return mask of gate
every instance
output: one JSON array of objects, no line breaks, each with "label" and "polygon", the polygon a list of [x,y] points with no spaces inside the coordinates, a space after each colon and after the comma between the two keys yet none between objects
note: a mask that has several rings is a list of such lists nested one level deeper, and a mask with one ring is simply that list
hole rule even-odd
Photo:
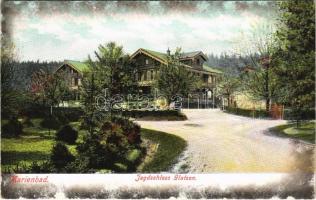
[{"label": "gate", "polygon": [[271,108],[269,113],[272,118],[275,119],[283,119],[284,111],[284,107],[283,105],[279,105],[274,103],[274,104],[271,105]]}]

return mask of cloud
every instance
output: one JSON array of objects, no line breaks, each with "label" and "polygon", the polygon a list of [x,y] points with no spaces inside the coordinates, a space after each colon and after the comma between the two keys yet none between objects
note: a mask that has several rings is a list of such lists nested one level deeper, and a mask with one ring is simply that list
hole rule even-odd
[{"label": "cloud", "polygon": [[[53,60],[74,59],[83,60],[87,58],[88,54],[92,54],[99,44],[114,41],[123,46],[126,52],[131,53],[141,47],[164,52],[168,47],[172,48],[181,47],[185,51],[202,50],[206,53],[214,53],[219,54],[222,52],[231,50],[231,41],[242,31],[246,32],[250,30],[253,24],[262,23],[270,20],[249,10],[245,10],[238,15],[233,12],[229,13],[223,10],[228,9],[226,4],[218,3],[206,4],[214,6],[212,10],[218,7],[218,11],[215,15],[211,10],[205,10],[201,11],[202,3],[187,4],[179,3],[160,3],[156,2],[144,5],[129,3],[128,2],[119,4],[112,3],[104,4],[97,2],[92,4],[67,4],[67,9],[83,10],[76,14],[64,12],[63,11],[55,15],[51,14],[46,15],[42,13],[40,18],[37,14],[32,14],[25,12],[20,13],[18,18],[14,18],[12,24],[14,37],[24,60],[30,59],[35,60]],[[180,9],[188,9],[188,12],[171,12],[163,14],[152,13],[154,6],[176,7]],[[109,5],[111,7],[119,6],[120,11],[114,12],[104,15],[99,13],[91,15],[85,14],[86,10],[109,9]],[[39,10],[38,6],[44,7],[50,4],[36,4],[33,5],[35,10]],[[125,9],[134,10],[134,12],[123,12]],[[209,15],[210,11],[213,15]]]}]

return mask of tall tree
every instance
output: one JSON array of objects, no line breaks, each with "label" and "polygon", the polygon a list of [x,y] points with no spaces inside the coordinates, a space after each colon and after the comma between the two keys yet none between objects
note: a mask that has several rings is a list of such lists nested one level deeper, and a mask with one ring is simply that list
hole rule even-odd
[{"label": "tall tree", "polygon": [[250,34],[244,35],[240,38],[241,40],[238,47],[236,51],[239,55],[243,55],[245,59],[245,63],[249,64],[252,69],[249,73],[244,73],[241,77],[243,88],[247,94],[250,94],[250,97],[256,100],[265,100],[266,107],[266,111],[270,110],[271,101],[275,99],[277,94],[276,91],[276,86],[272,70],[273,66],[270,62],[273,56],[273,51],[276,45],[273,33],[274,33],[273,26],[262,24],[264,25],[255,26]]},{"label": "tall tree", "polygon": [[315,28],[315,5],[313,0],[307,0],[303,1],[297,0],[291,1],[283,1],[279,3],[280,14],[279,21],[278,30],[276,34],[279,44],[278,48],[276,50],[273,61],[277,67],[274,69],[278,77],[279,92],[281,95],[278,100],[292,108],[294,116],[298,121],[303,117],[304,113],[310,109],[315,107]]},{"label": "tall tree", "polygon": [[221,77],[217,87],[218,89],[218,94],[219,94],[226,97],[228,101],[228,107],[232,106],[231,105],[231,102],[232,96],[238,92],[241,87],[240,80],[238,76],[232,71],[228,70],[227,69]]},{"label": "tall tree", "polygon": [[[134,78],[135,69],[132,62],[130,60],[129,55],[124,53],[122,46],[118,46],[113,41],[105,45],[101,45],[98,47],[98,51],[95,51],[96,60],[94,61],[89,57],[87,63],[90,67],[90,71],[84,74],[83,83],[81,89],[82,97],[82,102],[84,106],[86,123],[90,126],[91,131],[98,123],[98,121],[106,116],[112,116],[112,107],[116,101],[111,98],[115,95],[126,94],[134,91],[137,87],[137,83]],[[103,98],[99,98],[100,101],[96,102],[96,99],[104,94]]]}]

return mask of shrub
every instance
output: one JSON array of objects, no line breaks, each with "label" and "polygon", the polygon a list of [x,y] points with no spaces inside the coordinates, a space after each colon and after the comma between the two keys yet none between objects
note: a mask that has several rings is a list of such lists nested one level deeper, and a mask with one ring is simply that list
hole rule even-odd
[{"label": "shrub", "polygon": [[[77,146],[77,150],[80,157],[87,158],[88,162],[88,169],[105,169],[117,171],[122,172],[128,170],[133,170],[139,157],[137,149],[140,149],[140,127],[127,119],[123,118],[113,117],[111,121],[105,121],[99,130],[99,132],[87,135],[83,143],[81,143]],[[136,150],[128,156],[127,155],[131,150]],[[117,165],[114,163],[120,163],[124,165]]]},{"label": "shrub", "polygon": [[[137,145],[141,143],[140,132],[140,127],[138,124],[134,123],[133,122],[129,120],[124,118],[116,117],[117,118],[113,118],[113,123],[117,124],[118,125],[122,128],[124,135],[126,136],[129,143],[130,144],[132,144]],[[103,124],[103,127],[107,125],[105,124]]]},{"label": "shrub", "polygon": [[71,154],[66,145],[60,142],[57,142],[54,146],[52,150],[51,157],[51,162],[58,171],[59,171],[63,168],[68,164],[74,160],[74,156]]},{"label": "shrub", "polygon": [[95,171],[89,167],[89,161],[88,157],[85,157],[77,156],[75,160],[72,162],[66,165],[65,170],[68,173],[94,173]]},{"label": "shrub", "polygon": [[78,132],[69,125],[66,125],[62,127],[56,134],[56,140],[65,142],[69,144],[75,144],[76,141],[78,137]]},{"label": "shrub", "polygon": [[5,137],[16,137],[22,134],[23,132],[23,127],[21,123],[22,122],[20,122],[16,119],[11,119],[10,121],[2,126],[2,136]]},{"label": "shrub", "polygon": [[40,125],[45,128],[52,129],[58,129],[61,125],[62,124],[58,118],[54,116],[46,116],[43,121],[42,121]]}]

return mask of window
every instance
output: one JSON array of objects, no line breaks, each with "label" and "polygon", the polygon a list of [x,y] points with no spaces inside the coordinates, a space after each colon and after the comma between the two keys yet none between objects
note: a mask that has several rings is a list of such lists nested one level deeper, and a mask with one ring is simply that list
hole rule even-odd
[{"label": "window", "polygon": [[147,81],[147,71],[144,71],[144,81]]},{"label": "window", "polygon": [[145,59],[145,64],[148,65],[149,64],[149,60],[147,59]]},{"label": "window", "polygon": [[74,85],[77,86],[78,86],[78,78],[74,78]]},{"label": "window", "polygon": [[142,75],[141,71],[140,73],[139,71],[137,75],[138,81],[141,81]]},{"label": "window", "polygon": [[154,80],[154,71],[152,69],[151,72],[150,79],[153,80]]},{"label": "window", "polygon": [[200,61],[197,57],[196,61],[197,65],[200,65]]}]

